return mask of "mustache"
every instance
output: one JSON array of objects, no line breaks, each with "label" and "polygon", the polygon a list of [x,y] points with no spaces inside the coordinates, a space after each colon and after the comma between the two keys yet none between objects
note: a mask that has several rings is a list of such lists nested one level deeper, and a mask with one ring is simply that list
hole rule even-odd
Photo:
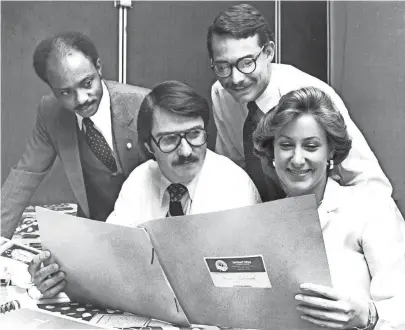
[{"label": "mustache", "polygon": [[230,83],[228,86],[233,89],[240,88],[245,88],[249,86],[249,84],[242,83],[236,84]]},{"label": "mustache", "polygon": [[186,163],[198,162],[199,160],[200,159],[196,156],[194,155],[190,155],[186,157],[184,156],[180,156],[176,159],[178,160],[173,161],[172,165],[175,166],[184,165]]},{"label": "mustache", "polygon": [[79,105],[74,109],[79,111],[84,109],[94,104],[96,102],[95,100],[93,101],[87,102],[83,104]]}]

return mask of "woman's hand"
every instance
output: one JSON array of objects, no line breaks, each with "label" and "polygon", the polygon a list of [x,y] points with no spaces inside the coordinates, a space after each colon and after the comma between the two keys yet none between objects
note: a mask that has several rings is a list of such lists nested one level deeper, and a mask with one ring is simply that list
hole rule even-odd
[{"label": "woman's hand", "polygon": [[307,283],[300,284],[301,293],[296,295],[295,299],[300,302],[297,309],[304,314],[301,318],[319,326],[336,329],[347,329],[355,327],[362,328],[366,326],[368,321],[369,309],[368,301],[364,299],[360,299],[339,293],[334,289],[326,286]]}]

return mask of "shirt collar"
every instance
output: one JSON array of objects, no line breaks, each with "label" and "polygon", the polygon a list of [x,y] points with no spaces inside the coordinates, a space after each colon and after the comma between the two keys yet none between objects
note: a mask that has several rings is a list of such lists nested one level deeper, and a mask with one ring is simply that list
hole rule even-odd
[{"label": "shirt collar", "polygon": [[274,76],[275,66],[272,66],[272,73],[270,77],[270,80],[266,88],[262,94],[255,101],[257,105],[263,113],[267,113],[269,111],[278,104],[279,101],[281,97],[281,92],[279,88],[273,83],[275,80]]},{"label": "shirt collar", "polygon": [[338,208],[340,203],[343,199],[342,192],[343,194],[342,188],[339,183],[330,178],[328,178],[324,193],[324,196],[321,204],[318,209],[319,212],[330,212]]},{"label": "shirt collar", "polygon": [[[107,121],[106,117],[107,118],[109,123],[110,119],[110,106],[111,108],[110,97],[109,92],[103,80],[101,80],[103,94],[97,111],[91,118],[96,127],[102,127],[103,125],[102,123]],[[83,126],[83,117],[76,113],[77,120],[80,130],[82,130]]]},{"label": "shirt collar", "polygon": [[[161,203],[161,205],[163,205],[165,193],[167,189],[172,182],[167,179],[160,170],[156,162],[156,167],[158,172],[159,196]],[[196,186],[198,181],[199,173],[192,181],[183,184],[187,189],[189,196],[192,202],[196,188]]]}]

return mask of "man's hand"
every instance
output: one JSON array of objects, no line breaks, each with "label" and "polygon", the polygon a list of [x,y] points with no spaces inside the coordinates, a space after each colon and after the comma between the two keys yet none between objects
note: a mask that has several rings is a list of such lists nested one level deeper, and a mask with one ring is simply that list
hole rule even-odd
[{"label": "man's hand", "polygon": [[33,258],[28,267],[28,270],[31,276],[31,280],[42,294],[44,298],[51,298],[55,296],[63,290],[66,284],[65,275],[63,272],[59,271],[59,265],[55,263],[50,264],[47,266],[43,266],[42,263],[47,260],[50,259],[51,255],[49,251],[42,251],[37,255]]},{"label": "man's hand", "polygon": [[363,328],[367,325],[369,310],[368,302],[363,299],[359,299],[338,293],[335,289],[321,285],[305,283],[300,285],[300,289],[304,291],[295,297],[300,303],[296,309],[303,313],[302,319],[306,320],[319,326],[336,329],[349,329],[355,327]]}]

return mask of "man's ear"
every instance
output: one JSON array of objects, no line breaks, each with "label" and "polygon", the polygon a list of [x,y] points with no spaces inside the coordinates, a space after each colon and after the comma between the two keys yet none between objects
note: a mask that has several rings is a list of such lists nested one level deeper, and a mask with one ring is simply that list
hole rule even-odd
[{"label": "man's ear", "polygon": [[154,154],[149,144],[145,142],[144,145],[146,149],[150,154]]},{"label": "man's ear", "polygon": [[102,74],[102,68],[100,58],[98,58],[96,62],[96,66],[95,67],[97,71],[101,78]]},{"label": "man's ear", "polygon": [[269,41],[264,47],[263,51],[266,55],[268,58],[270,62],[272,62],[275,54],[275,45],[273,41]]}]

